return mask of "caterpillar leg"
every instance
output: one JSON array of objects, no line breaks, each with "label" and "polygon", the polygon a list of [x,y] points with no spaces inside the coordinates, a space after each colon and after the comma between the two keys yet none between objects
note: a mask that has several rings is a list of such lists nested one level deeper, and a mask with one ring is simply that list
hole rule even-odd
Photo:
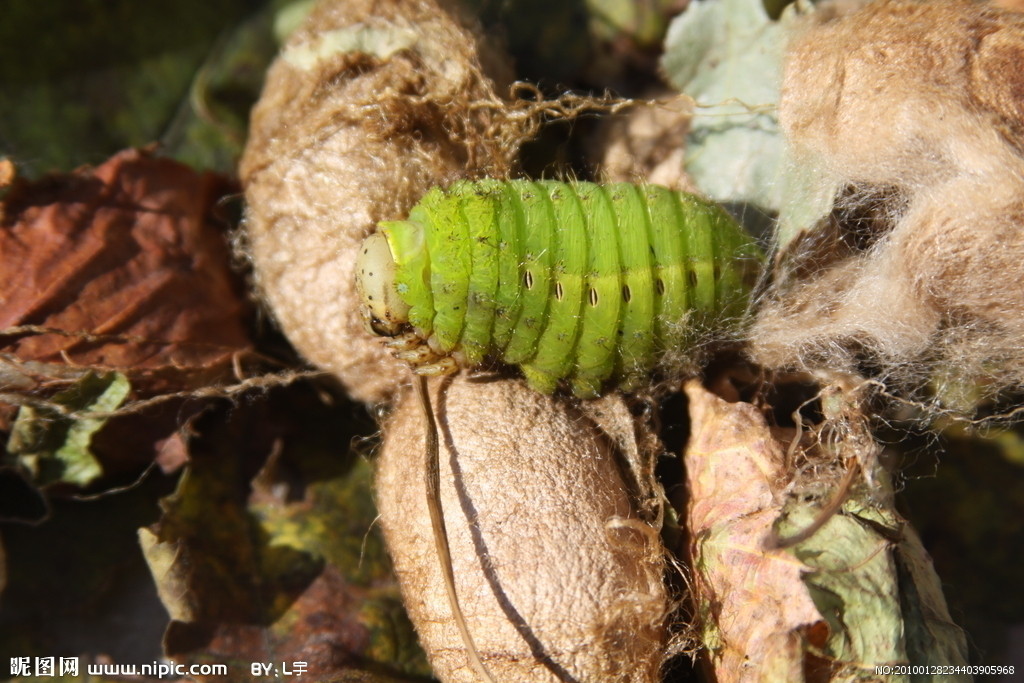
[{"label": "caterpillar leg", "polygon": [[521,370],[529,386],[536,391],[541,393],[550,395],[554,392],[558,384],[560,378],[550,373],[536,367],[531,364],[521,365]]},{"label": "caterpillar leg", "polygon": [[424,376],[440,376],[453,374],[459,370],[459,364],[452,356],[434,351],[429,342],[410,332],[384,340],[385,346],[390,349],[395,357],[410,364],[417,375]]},{"label": "caterpillar leg", "polygon": [[391,337],[386,337],[381,340],[384,346],[395,352],[407,351],[421,347],[426,346],[426,342],[411,331]]},{"label": "caterpillar leg", "polygon": [[418,375],[427,377],[434,376],[442,376],[456,373],[460,368],[455,359],[450,356],[445,356],[435,362],[418,365],[413,366],[413,371]]}]

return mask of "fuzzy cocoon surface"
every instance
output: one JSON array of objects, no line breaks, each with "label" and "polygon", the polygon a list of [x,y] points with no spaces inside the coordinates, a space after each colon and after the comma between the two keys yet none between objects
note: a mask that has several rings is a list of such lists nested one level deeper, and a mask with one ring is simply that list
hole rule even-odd
[{"label": "fuzzy cocoon surface", "polygon": [[788,48],[779,117],[796,161],[822,170],[822,181],[845,187],[828,227],[796,241],[783,257],[776,282],[762,306],[752,336],[752,355],[765,366],[779,368],[852,370],[867,359],[885,380],[914,389],[941,376],[959,383],[977,383],[992,393],[1024,385],[1024,67],[1024,15],[981,3],[962,0],[918,1],[874,2],[846,14],[820,9]]},{"label": "fuzzy cocoon surface", "polygon": [[[458,375],[447,389],[436,390],[447,381],[434,382],[432,394],[440,430],[441,491],[460,603],[480,655],[497,681],[542,683],[559,681],[652,683],[657,680],[666,638],[664,619],[671,606],[662,582],[664,552],[656,529],[638,519],[609,441],[590,419],[556,399],[535,393],[520,381],[474,382]],[[424,423],[420,404],[408,396],[387,423],[377,478],[378,501],[382,524],[409,611],[437,675],[444,681],[478,682],[450,613],[427,511],[423,479]]]},{"label": "fuzzy cocoon surface", "polygon": [[252,112],[250,136],[239,170],[247,192],[246,249],[253,264],[257,287],[290,341],[311,362],[338,375],[354,397],[375,403],[391,396],[407,375],[404,365],[390,357],[379,343],[363,331],[353,273],[355,256],[361,242],[380,220],[402,218],[428,188],[470,175],[506,175],[515,147],[502,133],[501,105],[482,69],[473,36],[432,0],[332,1],[319,3],[290,38],[268,74],[262,97]]}]

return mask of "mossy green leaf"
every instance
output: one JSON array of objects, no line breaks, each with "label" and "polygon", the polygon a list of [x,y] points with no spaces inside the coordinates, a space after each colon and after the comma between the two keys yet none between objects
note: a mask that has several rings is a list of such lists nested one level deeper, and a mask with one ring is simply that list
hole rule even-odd
[{"label": "mossy green leaf", "polygon": [[283,45],[291,33],[298,28],[315,5],[318,0],[277,0],[276,5],[281,5],[274,15],[273,26],[273,33],[278,44]]},{"label": "mossy green leaf", "polygon": [[308,673],[323,681],[354,668],[352,661],[373,661],[378,669],[409,674],[429,671],[401,603],[381,538],[373,529],[376,512],[371,493],[372,467],[349,448],[360,411],[344,401],[329,406],[312,386],[301,384],[274,390],[269,397],[243,406],[219,406],[190,424],[189,464],[176,492],[161,502],[165,512],[159,523],[139,535],[161,597],[173,619],[163,640],[168,654],[183,662],[222,662],[237,670],[237,681],[248,680],[248,661],[271,661],[287,651],[310,666]]},{"label": "mossy green leaf", "polygon": [[678,0],[489,0],[463,0],[462,5],[477,15],[487,34],[497,37],[502,45],[515,62],[516,76],[546,89],[552,87],[556,90],[575,87],[612,88],[621,94],[635,94],[652,80],[654,56],[665,34],[670,17],[679,10]]},{"label": "mossy green leaf", "polygon": [[212,170],[228,175],[234,174],[245,140],[250,110],[261,90],[265,72],[284,40],[311,8],[309,0],[267,0],[264,7],[221,35],[212,45],[195,71],[187,92],[161,139],[161,146],[164,153],[196,168]]},{"label": "mossy green leaf", "polygon": [[193,78],[222,31],[252,9],[248,0],[182,0],[174,3],[112,2],[105,0],[5,0],[0,30],[0,142],[3,152],[17,161],[22,175],[33,176],[56,170],[69,170],[84,163],[98,163],[120,149],[150,144],[160,139],[179,106],[187,100]]},{"label": "mossy green leaf", "polygon": [[[899,446],[907,466],[902,474],[907,484],[900,493],[902,507],[906,509],[931,555],[924,567],[929,569],[933,558],[937,573],[942,577],[950,608],[970,636],[974,664],[1006,664],[1015,648],[1014,639],[1024,611],[1024,592],[1017,590],[1024,558],[1024,471],[1020,453],[1024,435],[1024,425],[983,430],[954,423],[945,425],[939,441],[930,431],[917,434],[911,439],[904,433],[897,434],[905,440]],[[885,438],[893,439],[893,433],[886,433]]]},{"label": "mossy green leaf", "polygon": [[130,391],[130,381],[122,374],[116,372],[102,373],[88,372],[69,388],[57,394],[51,399],[51,403],[62,408],[28,404],[20,408],[7,444],[7,452],[16,462],[30,471],[40,486],[60,482],[81,486],[89,485],[102,474],[102,467],[90,448],[93,435],[102,428],[125,399]]},{"label": "mossy green leaf", "polygon": [[666,33],[669,15],[678,4],[675,0],[649,0],[645,2],[636,2],[636,0],[585,0],[591,17],[591,30],[595,36],[608,41],[619,40],[625,37],[642,46],[656,46]]},{"label": "mossy green leaf", "polygon": [[[907,658],[902,636],[903,626],[897,577],[887,539],[856,517],[847,515],[836,515],[810,539],[796,546],[794,555],[813,571],[804,576],[813,600],[830,627],[826,656],[848,665],[840,680],[864,680],[873,676],[873,664],[906,662]],[[815,512],[814,508],[801,507],[793,509],[787,521],[798,528],[812,524]],[[863,671],[857,668],[857,663],[865,663]]]}]

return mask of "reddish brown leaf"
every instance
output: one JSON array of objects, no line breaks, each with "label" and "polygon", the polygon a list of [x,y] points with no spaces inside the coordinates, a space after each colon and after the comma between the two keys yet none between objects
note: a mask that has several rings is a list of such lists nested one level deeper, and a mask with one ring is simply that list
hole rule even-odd
[{"label": "reddish brown leaf", "polygon": [[228,368],[233,355],[249,346],[244,322],[247,309],[240,285],[229,268],[229,254],[222,225],[214,218],[215,203],[232,188],[226,181],[210,173],[199,174],[175,161],[155,158],[140,150],[125,150],[95,169],[85,169],[33,183],[14,182],[0,208],[0,350],[21,359],[120,370],[129,374],[136,389],[140,383],[150,391],[174,390],[203,382]]},{"label": "reddish brown leaf", "polygon": [[[284,680],[322,679],[356,667],[361,660],[356,654],[370,649],[373,632],[361,621],[360,604],[368,597],[343,577],[333,565],[327,565],[324,570],[290,606],[287,621],[271,627],[249,623],[222,622],[209,626],[212,632],[210,640],[201,647],[202,654],[195,660],[188,655],[183,656],[186,661],[200,661],[204,657],[218,661],[235,662],[264,662],[295,671],[295,663],[302,662],[301,677],[284,675]],[[183,645],[188,646],[188,638],[193,637],[195,627],[189,628],[184,624],[175,624],[169,631],[165,641],[171,653],[181,657],[175,650]],[[248,666],[237,680],[251,680]]]}]

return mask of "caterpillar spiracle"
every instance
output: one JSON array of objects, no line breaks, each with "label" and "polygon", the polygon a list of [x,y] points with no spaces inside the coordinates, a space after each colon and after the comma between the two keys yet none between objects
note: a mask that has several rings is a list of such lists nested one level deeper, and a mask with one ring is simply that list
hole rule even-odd
[{"label": "caterpillar spiracle", "polygon": [[595,397],[611,384],[631,391],[645,380],[663,352],[695,344],[692,331],[734,321],[746,306],[752,281],[764,258],[754,240],[720,207],[699,197],[652,185],[483,179],[430,190],[402,221],[383,222],[363,243],[356,269],[364,320],[370,332],[391,338],[386,343],[421,375],[444,374],[491,359],[519,367],[532,388],[549,394],[563,381],[578,398]]}]

